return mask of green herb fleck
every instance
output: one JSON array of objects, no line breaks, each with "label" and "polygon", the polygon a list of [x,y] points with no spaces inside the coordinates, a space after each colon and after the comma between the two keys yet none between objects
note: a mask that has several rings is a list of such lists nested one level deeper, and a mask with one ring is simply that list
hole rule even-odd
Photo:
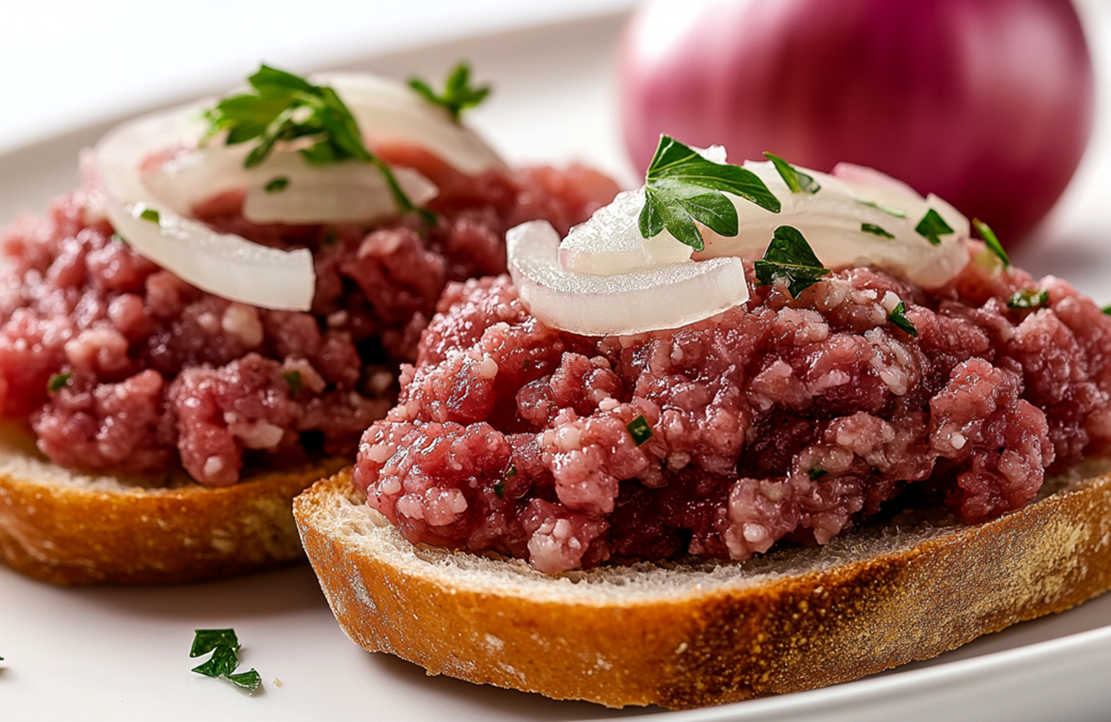
[{"label": "green herb fleck", "polygon": [[1106,315],[1111,315],[1111,305],[1110,305],[1102,307],[1102,312]]},{"label": "green herb fleck", "polygon": [[762,259],[754,263],[758,285],[763,286],[771,285],[777,280],[786,280],[790,295],[795,298],[803,291],[831,272],[823,266],[800,231],[792,226],[780,226],[774,231],[773,238]]},{"label": "green herb fleck", "polygon": [[[1031,309],[1036,308],[1044,304],[1048,301],[1048,294],[1047,290],[1028,289],[1014,293],[1007,302],[1008,307],[1018,309]],[[1108,313],[1108,309],[1104,308],[1104,313]]]},{"label": "green herb fleck", "polygon": [[500,480],[493,485],[493,489],[495,494],[498,498],[504,498],[505,480]]},{"label": "green herb fleck", "polygon": [[290,181],[288,177],[281,176],[273,179],[266,184],[264,188],[265,192],[270,193],[274,193],[284,191],[289,185]]},{"label": "green herb fleck", "polygon": [[443,92],[438,95],[428,83],[417,77],[410,78],[408,83],[411,88],[427,100],[446,109],[455,121],[459,122],[461,112],[465,109],[477,106],[491,93],[490,85],[474,86],[470,85],[470,65],[462,60],[448,74]]},{"label": "green herb fleck", "polygon": [[828,475],[829,474],[828,470],[818,467],[813,467],[808,470],[808,476],[811,481],[816,481]]},{"label": "green herb fleck", "polygon": [[907,214],[906,211],[882,205],[872,201],[856,199],[856,202],[860,204],[880,211],[897,218],[906,218]]},{"label": "green herb fleck", "polygon": [[954,231],[934,209],[930,208],[919,222],[915,228],[917,233],[925,238],[933,245],[938,245],[941,243],[940,236],[945,235],[952,234]]},{"label": "green herb fleck", "polygon": [[509,479],[515,477],[518,473],[517,466],[516,468],[515,464],[509,467],[505,474],[505,479]]},{"label": "green herb fleck", "polygon": [[315,85],[297,75],[263,65],[247,80],[254,92],[227,97],[205,113],[209,136],[225,131],[227,145],[258,141],[245,159],[245,167],[255,167],[264,161],[279,143],[297,140],[310,141],[309,145],[298,151],[310,165],[323,165],[349,161],[365,162],[374,165],[382,174],[401,212],[415,211],[427,221],[430,212],[416,207],[404,192],[390,168],[366,147],[356,121],[350,111],[331,87]]},{"label": "green herb fleck", "polygon": [[869,233],[887,239],[893,239],[896,237],[884,229],[880,226],[868,223],[861,223],[861,232]]},{"label": "green herb fleck", "polygon": [[238,653],[240,645],[233,629],[197,629],[195,633],[195,638],[189,656],[193,658],[212,652],[212,657],[207,661],[193,668],[192,671],[210,677],[227,679],[237,686],[253,691],[261,685],[261,678],[258,672],[253,669],[243,673],[234,673],[238,663]]},{"label": "green herb fleck", "polygon": [[770,160],[792,193],[816,194],[821,187],[819,183],[811,176],[800,171],[783,159],[768,152],[764,152],[765,157]]},{"label": "green herb fleck", "polygon": [[630,422],[626,427],[638,447],[642,445],[652,437],[653,433],[651,428],[643,415],[640,415]]},{"label": "green herb fleck", "polygon": [[52,374],[47,381],[47,392],[54,393],[69,385],[70,385],[73,376],[72,372]]},{"label": "green herb fleck", "polygon": [[291,395],[295,398],[300,396],[304,386],[301,372],[296,369],[291,369],[282,373],[283,378],[289,387]]},{"label": "green herb fleck", "polygon": [[704,250],[704,241],[696,223],[701,223],[722,236],[735,236],[738,232],[738,218],[736,208],[722,191],[744,198],[772,212],[780,212],[781,204],[757,175],[741,167],[710,162],[689,147],[667,136],[661,136],[659,145],[646,174],[645,205],[639,217],[639,228],[642,238],[653,238],[666,229],[679,241],[697,250]]},{"label": "green herb fleck", "polygon": [[126,246],[130,245],[122,236],[117,233],[112,233],[111,239],[116,242],[120,243]]},{"label": "green herb fleck", "polygon": [[149,207],[142,207],[138,215],[140,219],[153,223],[157,225],[160,224],[160,215],[157,210]]},{"label": "green herb fleck", "polygon": [[910,320],[905,315],[906,310],[904,302],[900,301],[891,312],[888,313],[887,320],[898,328],[912,336],[917,337],[918,333],[916,328]]},{"label": "green herb fleck", "polygon": [[972,223],[984,241],[987,248],[993,252],[1000,260],[1003,264],[1005,268],[1011,265],[1008,255],[1005,251],[995,234],[987,224],[974,217]]}]

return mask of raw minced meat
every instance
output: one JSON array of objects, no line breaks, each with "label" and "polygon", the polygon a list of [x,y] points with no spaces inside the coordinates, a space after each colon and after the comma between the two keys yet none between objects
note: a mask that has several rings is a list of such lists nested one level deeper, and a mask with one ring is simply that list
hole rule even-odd
[{"label": "raw minced meat", "polygon": [[311,313],[264,310],[204,293],[134,253],[96,210],[95,193],[87,187],[54,201],[45,219],[22,217],[3,235],[0,274],[0,408],[6,418],[29,419],[42,450],[57,463],[74,468],[110,472],[153,472],[180,465],[204,485],[227,485],[239,479],[244,463],[279,465],[303,459],[307,451],[352,452],[362,431],[392,405],[397,363],[414,359],[417,342],[446,283],[505,270],[504,231],[528,219],[546,218],[565,230],[613,198],[617,186],[609,179],[583,167],[525,169],[510,176],[493,170],[478,177],[464,176],[421,150],[394,146],[379,151],[389,163],[414,167],[439,186],[440,194],[430,205],[438,220],[428,228],[412,217],[373,227],[253,225],[242,219],[242,195],[223,194],[194,209],[197,216],[216,229],[277,247],[312,248],[317,284]]},{"label": "raw minced meat", "polygon": [[[450,285],[421,342],[417,365],[403,368],[400,403],[365,433],[360,449],[354,482],[408,540],[523,557],[543,571],[688,555],[742,560],[784,539],[820,544],[859,520],[918,503],[944,502],[963,521],[979,522],[1020,507],[1036,496],[1047,469],[1060,469],[1108,448],[1111,437],[1111,318],[1066,283],[1050,276],[1038,283],[1019,270],[1004,271],[974,242],[974,262],[944,288],[927,291],[890,272],[868,267],[838,271],[793,299],[780,285],[756,289],[747,305],[680,329],[623,337],[590,338],[553,330],[530,316],[506,277]],[[1048,294],[1046,304],[1032,310],[1007,307],[1012,294],[1037,288]],[[902,300],[917,337],[889,322],[889,315]]]}]

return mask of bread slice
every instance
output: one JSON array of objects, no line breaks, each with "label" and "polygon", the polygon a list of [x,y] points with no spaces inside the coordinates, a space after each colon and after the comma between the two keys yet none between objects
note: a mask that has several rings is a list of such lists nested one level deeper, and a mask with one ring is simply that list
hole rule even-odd
[{"label": "bread slice", "polygon": [[440,674],[567,699],[583,699],[614,707],[655,704],[671,708],[689,708],[808,689],[850,680],[913,660],[926,659],[1017,622],[1067,609],[1111,587],[1111,477],[1103,463],[1090,465],[1049,486],[1040,501],[989,523],[969,526],[921,514],[837,537],[824,547],[784,550],[742,563],[648,564],[546,575],[521,562],[410,544],[353,493],[349,469],[317,483],[295,501],[294,512],[306,550],[337,620],[351,639],[368,650],[390,652]]},{"label": "bread slice", "polygon": [[129,584],[182,582],[236,575],[304,558],[291,511],[292,499],[312,482],[339,469],[351,460],[333,459],[295,469],[260,473],[227,488],[207,488],[189,480],[183,472],[158,478],[125,478],[79,474],[51,463],[35,450],[30,434],[12,423],[0,427],[0,558],[17,571],[41,580],[63,584],[105,582]]}]

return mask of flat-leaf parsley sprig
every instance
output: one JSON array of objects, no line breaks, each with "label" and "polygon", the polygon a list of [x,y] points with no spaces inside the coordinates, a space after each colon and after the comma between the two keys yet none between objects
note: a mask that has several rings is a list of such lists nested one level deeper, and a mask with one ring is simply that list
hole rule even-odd
[{"label": "flat-leaf parsley sprig", "polygon": [[415,206],[401,187],[391,169],[367,148],[354,116],[331,87],[315,85],[297,75],[265,65],[247,80],[254,92],[226,97],[205,113],[209,137],[227,131],[226,144],[233,145],[253,141],[259,142],[248,154],[244,164],[249,168],[260,164],[270,155],[278,143],[303,139],[311,143],[298,151],[312,165],[324,165],[349,161],[365,162],[374,165],[382,174],[400,211],[404,212],[417,211],[424,217],[428,214]]},{"label": "flat-leaf parsley sprig", "polygon": [[209,677],[226,679],[235,685],[253,692],[261,685],[261,677],[255,669],[240,673],[235,672],[238,665],[239,642],[233,629],[197,629],[189,657],[193,658],[212,652],[209,660],[193,668],[192,671]]},{"label": "flat-leaf parsley sprig", "polygon": [[723,191],[746,199],[772,212],[780,212],[781,204],[757,175],[739,166],[715,163],[706,159],[691,148],[665,135],[661,137],[659,145],[646,173],[645,204],[639,218],[639,229],[642,237],[651,239],[666,229],[679,241],[699,251],[704,250],[704,241],[696,223],[701,223],[722,236],[736,236],[740,228],[736,209]]},{"label": "flat-leaf parsley sprig", "polygon": [[418,77],[411,77],[407,84],[416,92],[430,102],[443,107],[448,111],[454,120],[458,123],[463,110],[479,105],[491,93],[491,86],[487,84],[480,86],[472,85],[470,81],[470,65],[465,61],[460,61],[448,74],[443,92],[438,94],[426,81]]},{"label": "flat-leaf parsley sprig", "polygon": [[754,269],[759,286],[771,285],[778,280],[785,281],[791,296],[796,297],[804,290],[832,272],[824,267],[803,235],[798,229],[787,225],[776,228],[772,239],[762,259],[754,262]]}]

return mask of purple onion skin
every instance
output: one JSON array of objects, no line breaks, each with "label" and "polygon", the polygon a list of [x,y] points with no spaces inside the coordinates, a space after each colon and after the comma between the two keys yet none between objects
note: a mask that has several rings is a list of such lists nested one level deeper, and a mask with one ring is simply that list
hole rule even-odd
[{"label": "purple onion skin", "polygon": [[733,162],[760,158],[767,150],[800,165],[827,171],[841,160],[871,166],[907,182],[921,193],[935,192],[969,216],[985,220],[1005,243],[1013,244],[1028,234],[1050,211],[1076,170],[1089,138],[1095,106],[1092,64],[1079,19],[1069,0],[723,0],[702,3],[654,2],[641,7],[627,31],[621,55],[622,118],[628,154],[639,169],[647,166],[663,132],[693,146],[725,145]]}]

